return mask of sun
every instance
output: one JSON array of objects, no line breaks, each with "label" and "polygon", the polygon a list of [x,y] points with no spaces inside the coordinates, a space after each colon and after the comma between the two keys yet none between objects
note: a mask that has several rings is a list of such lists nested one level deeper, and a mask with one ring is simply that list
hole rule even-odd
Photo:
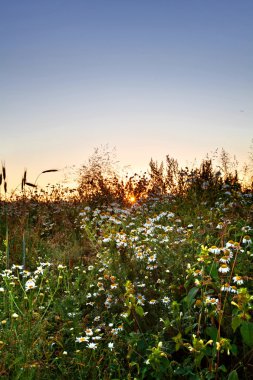
[{"label": "sun", "polygon": [[136,199],[134,195],[129,195],[128,200],[130,203],[135,203],[136,201]]}]

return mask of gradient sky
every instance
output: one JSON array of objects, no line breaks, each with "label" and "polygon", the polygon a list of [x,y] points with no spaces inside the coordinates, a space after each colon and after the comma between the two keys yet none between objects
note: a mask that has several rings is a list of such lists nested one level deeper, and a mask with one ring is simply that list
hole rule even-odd
[{"label": "gradient sky", "polygon": [[[206,154],[222,148],[235,155],[239,161],[246,161],[253,136],[253,0],[102,0],[98,1],[74,0],[12,0],[0,2],[0,118],[1,138],[0,159],[6,162],[8,181],[12,187],[19,184],[25,167],[28,169],[28,179],[31,183],[42,170],[84,164],[97,146],[108,144],[110,148],[116,147],[117,156],[121,166],[130,165],[132,169],[146,169],[151,157],[161,162],[169,154],[184,164],[204,158]],[[57,179],[51,174],[46,174],[39,180],[53,183]]]}]

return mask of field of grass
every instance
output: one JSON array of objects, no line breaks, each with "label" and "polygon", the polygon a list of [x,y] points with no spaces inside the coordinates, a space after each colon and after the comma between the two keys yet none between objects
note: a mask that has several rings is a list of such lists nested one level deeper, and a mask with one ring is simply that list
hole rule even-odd
[{"label": "field of grass", "polygon": [[[66,200],[59,191],[51,197],[23,193],[11,201],[4,199],[4,190],[0,202],[0,375],[2,379],[127,379],[193,379],[252,379],[253,363],[253,188],[242,188],[234,175],[221,178],[214,172],[207,160],[197,172],[170,171],[171,176],[162,177],[162,169],[153,163],[150,180],[142,177],[137,180],[130,179],[123,189],[115,177],[107,185],[93,172],[92,180],[86,181],[83,173],[78,196]],[[175,168],[175,161],[169,163]]]}]

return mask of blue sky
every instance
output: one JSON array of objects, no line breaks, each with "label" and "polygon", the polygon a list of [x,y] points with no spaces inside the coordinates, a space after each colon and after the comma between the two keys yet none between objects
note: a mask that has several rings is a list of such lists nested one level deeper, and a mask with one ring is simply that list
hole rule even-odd
[{"label": "blue sky", "polygon": [[[198,0],[156,0],[114,0],[86,1],[46,0],[42,1],[22,0],[0,2],[0,116],[1,142],[0,159],[5,161],[11,186],[16,186],[20,181],[24,168],[28,169],[28,179],[32,182],[42,170],[75,165],[79,166],[86,161],[96,147],[108,144],[111,148],[116,147],[117,157],[122,166],[129,165],[134,169],[146,168],[151,157],[160,161],[168,154],[178,159],[183,164],[204,158],[206,154],[222,148],[237,156],[239,161],[246,161],[253,133],[252,125],[253,117],[253,2],[249,0],[202,1]],[[52,175],[45,175],[44,181],[53,183]]]}]

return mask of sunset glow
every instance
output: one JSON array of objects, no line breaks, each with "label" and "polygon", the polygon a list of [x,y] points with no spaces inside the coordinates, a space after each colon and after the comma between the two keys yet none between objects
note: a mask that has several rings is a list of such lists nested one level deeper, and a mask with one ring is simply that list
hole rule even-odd
[{"label": "sunset glow", "polygon": [[131,197],[130,195],[128,199],[130,203],[135,203],[136,201],[136,199],[134,195],[131,195]]},{"label": "sunset glow", "polygon": [[48,168],[57,168],[59,172],[46,174],[39,178],[39,185],[44,186],[65,180],[71,167],[77,168],[86,163],[96,147],[108,145],[111,149],[116,148],[116,160],[120,167],[132,171],[147,170],[150,159],[164,161],[168,155],[178,159],[181,165],[191,166],[195,161],[200,161],[208,154],[213,157],[217,149],[223,148],[238,160],[242,166],[247,160],[252,137],[253,107],[253,73],[252,69],[253,5],[252,0],[225,0],[221,2],[205,1],[123,1],[55,1],[47,0],[38,2],[13,0],[0,3],[0,43],[1,51],[0,74],[1,86],[0,90],[1,104],[0,124],[1,130],[1,150],[0,161],[6,162],[8,185],[8,191],[18,186],[23,172],[27,168],[28,181],[33,183],[40,172]]}]

